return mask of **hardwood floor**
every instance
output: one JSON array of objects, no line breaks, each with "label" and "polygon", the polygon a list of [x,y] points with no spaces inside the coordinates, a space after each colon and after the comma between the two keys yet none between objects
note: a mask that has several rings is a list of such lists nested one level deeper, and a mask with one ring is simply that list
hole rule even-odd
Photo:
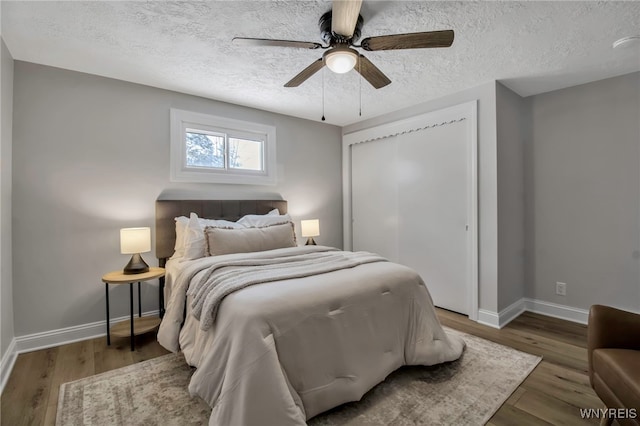
[{"label": "hardwood floor", "polygon": [[55,425],[59,386],[63,383],[69,382],[167,354],[168,352],[158,344],[153,333],[136,336],[136,350],[131,352],[128,338],[112,338],[112,346],[107,346],[105,337],[82,341],[62,346],[26,353],[19,355],[0,399],[0,412],[1,424],[9,426],[28,425]]},{"label": "hardwood floor", "polygon": [[478,324],[461,315],[443,310],[437,310],[442,324],[516,349],[544,357],[542,361],[489,421],[487,425],[570,425],[599,424],[598,419],[581,419],[580,408],[604,408],[603,404],[590,387],[588,375],[586,326],[541,315],[525,312],[502,329],[498,330]]},{"label": "hardwood floor", "polygon": [[[602,404],[590,387],[587,373],[586,326],[531,313],[525,313],[500,330],[478,324],[461,315],[444,310],[438,309],[438,314],[443,325],[530,353],[542,356],[543,360],[490,420],[488,425],[496,426],[509,425],[569,425],[598,424],[597,419],[585,420],[580,417],[580,408],[602,408]],[[112,339],[112,347],[106,347],[105,337],[19,355],[1,398],[0,416],[2,425],[54,425],[60,384],[157,357],[168,353],[156,342],[153,333],[137,338],[136,351],[130,352],[128,338]]]}]

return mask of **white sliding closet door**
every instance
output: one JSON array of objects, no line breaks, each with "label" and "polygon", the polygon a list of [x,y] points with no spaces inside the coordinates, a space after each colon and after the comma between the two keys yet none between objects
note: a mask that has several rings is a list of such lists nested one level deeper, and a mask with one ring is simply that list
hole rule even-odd
[{"label": "white sliding closet door", "polygon": [[353,250],[363,250],[377,253],[392,261],[398,262],[398,223],[397,200],[398,196],[397,179],[396,136],[387,139],[352,145],[352,198],[353,212],[352,216]]},{"label": "white sliding closet door", "polygon": [[443,126],[431,128],[398,136],[397,162],[398,170],[397,181],[399,189],[398,202],[400,217],[398,240],[400,262],[416,270],[426,283],[436,305],[461,313],[468,314],[469,255],[467,238],[469,187],[468,147],[467,122],[458,122]]},{"label": "white sliding closet door", "polygon": [[465,120],[351,145],[351,204],[353,249],[375,252],[391,260],[408,266],[416,270],[427,284],[435,305],[469,315],[470,261],[470,239],[468,230],[471,186],[469,125]]}]

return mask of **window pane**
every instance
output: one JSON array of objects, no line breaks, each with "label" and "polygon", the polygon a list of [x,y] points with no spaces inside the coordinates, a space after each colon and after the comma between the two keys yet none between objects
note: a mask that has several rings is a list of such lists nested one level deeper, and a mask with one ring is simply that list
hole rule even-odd
[{"label": "window pane", "polygon": [[229,168],[249,170],[263,171],[263,141],[258,141],[235,138],[229,138]]},{"label": "window pane", "polygon": [[191,132],[185,132],[186,140],[186,167],[224,168],[224,137],[222,136]]}]

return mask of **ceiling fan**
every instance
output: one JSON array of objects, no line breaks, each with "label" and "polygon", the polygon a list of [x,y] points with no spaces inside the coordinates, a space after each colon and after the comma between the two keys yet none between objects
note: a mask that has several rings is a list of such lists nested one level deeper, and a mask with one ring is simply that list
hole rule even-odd
[{"label": "ceiling fan", "polygon": [[452,45],[454,38],[454,31],[450,30],[423,32],[369,37],[362,40],[359,45],[353,44],[360,38],[363,21],[360,11],[362,0],[333,0],[332,10],[328,11],[320,18],[319,23],[322,39],[327,45],[313,42],[237,37],[233,38],[233,42],[238,45],[249,46],[266,46],[287,47],[311,49],[328,49],[323,56],[315,61],[283,86],[288,87],[297,87],[326,65],[332,71],[338,73],[345,73],[355,68],[374,88],[378,89],[390,84],[391,80],[370,61],[353,48],[361,48],[368,51],[447,47]]}]

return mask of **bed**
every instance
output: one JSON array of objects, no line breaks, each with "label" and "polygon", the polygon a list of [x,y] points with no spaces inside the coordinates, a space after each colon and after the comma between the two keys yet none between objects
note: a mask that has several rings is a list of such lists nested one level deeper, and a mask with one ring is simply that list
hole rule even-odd
[{"label": "bed", "polygon": [[[270,241],[279,241],[281,235],[291,235],[294,224],[286,225],[287,202],[282,200],[204,201],[158,200],[156,204],[156,254],[166,273],[164,292],[166,307],[158,335],[159,343],[172,352],[182,351],[188,364],[196,368],[189,385],[189,392],[202,398],[212,407],[209,425],[304,425],[308,419],[346,402],[356,401],[393,371],[404,365],[432,365],[457,359],[465,348],[463,340],[446,334],[439,323],[427,288],[416,272],[370,253],[353,253],[322,246],[298,246],[295,241],[269,247]],[[174,254],[177,232],[175,217],[190,216],[191,231],[195,232],[196,215],[212,255],[187,260]],[[249,251],[239,241],[248,236],[251,241],[259,233],[263,250]]]}]

